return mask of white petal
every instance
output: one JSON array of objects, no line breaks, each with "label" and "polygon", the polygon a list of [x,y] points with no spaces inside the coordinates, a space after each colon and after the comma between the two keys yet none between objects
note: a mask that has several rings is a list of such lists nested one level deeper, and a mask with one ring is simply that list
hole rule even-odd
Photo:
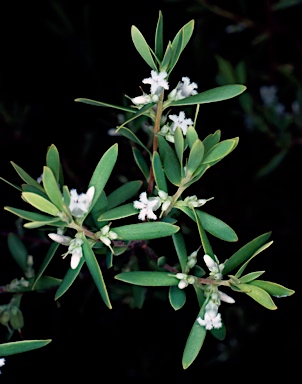
[{"label": "white petal", "polygon": [[69,245],[71,240],[72,240],[71,238],[67,236],[61,235],[54,233],[49,233],[48,236],[54,241],[59,243],[63,245]]},{"label": "white petal", "polygon": [[70,265],[72,269],[76,269],[79,263],[82,256],[80,253],[76,252],[75,251],[72,255],[71,259],[71,263]]},{"label": "white petal", "polygon": [[235,304],[235,300],[233,298],[226,294],[220,291],[219,290],[220,299],[225,302],[233,304],[234,302]]}]

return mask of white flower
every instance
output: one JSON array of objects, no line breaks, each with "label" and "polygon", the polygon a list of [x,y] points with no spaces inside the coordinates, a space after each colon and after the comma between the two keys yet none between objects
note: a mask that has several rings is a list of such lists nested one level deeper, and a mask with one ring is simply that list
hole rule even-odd
[{"label": "white flower", "polygon": [[194,89],[197,88],[197,84],[194,82],[190,83],[190,81],[189,77],[182,77],[182,82],[180,82],[176,88],[169,94],[168,98],[174,100],[178,100],[197,94],[197,91]]},{"label": "white flower", "polygon": [[157,219],[157,216],[153,213],[160,207],[161,203],[161,202],[159,197],[152,197],[148,199],[147,197],[147,193],[146,192],[142,192],[139,197],[139,201],[134,201],[134,208],[139,209],[140,209],[140,214],[139,212],[138,218],[141,220],[145,220],[147,216],[147,218],[155,220]]},{"label": "white flower", "polygon": [[85,213],[87,213],[91,204],[94,194],[95,189],[92,185],[88,190],[86,194],[84,193],[78,194],[76,190],[77,189],[71,189],[70,192],[70,201],[69,208],[71,212],[71,213],[74,217],[79,218],[83,217]]},{"label": "white flower", "polygon": [[189,196],[184,199],[184,202],[191,208],[195,208],[199,207],[203,205],[208,201],[213,199],[213,197],[209,199],[198,199],[196,195],[192,195],[194,196]]},{"label": "white flower", "polygon": [[180,127],[184,135],[186,135],[187,130],[189,126],[193,125],[193,123],[192,119],[188,118],[188,119],[185,118],[185,114],[182,110],[177,117],[177,115],[169,115],[169,117],[173,122],[171,127],[171,131],[174,133],[177,127]]},{"label": "white flower", "polygon": [[113,253],[113,251],[111,247],[111,240],[115,240],[118,237],[116,233],[110,230],[110,226],[109,225],[105,225],[100,231],[99,233],[99,237],[102,242],[107,246],[109,247],[112,253]]},{"label": "white flower", "polygon": [[150,103],[152,100],[150,95],[144,93],[143,95],[139,96],[136,97],[131,99],[132,103],[136,105],[144,105]]},{"label": "white flower", "polygon": [[221,315],[218,312],[218,306],[214,303],[210,301],[206,306],[206,311],[203,319],[200,317],[197,318],[197,322],[208,330],[210,330],[214,328],[217,329],[222,327]]},{"label": "white flower", "polygon": [[[5,364],[5,358],[0,358],[0,367],[4,366]],[[2,373],[0,369],[0,375]]]},{"label": "white flower", "polygon": [[212,276],[215,280],[219,280],[222,279],[222,273],[221,273],[224,267],[224,264],[218,264],[218,260],[216,256],[214,255],[216,262],[213,259],[213,258],[206,254],[204,256],[204,260],[206,264],[210,271],[210,276]]},{"label": "white flower", "polygon": [[69,254],[71,253],[71,268],[73,269],[77,268],[78,265],[83,255],[82,251],[82,247],[83,241],[82,239],[75,237],[73,240],[71,237],[58,234],[54,233],[47,234],[52,240],[57,242],[63,245],[68,246],[68,251],[64,254],[61,256],[64,258]]},{"label": "white flower", "polygon": [[168,193],[162,190],[158,190],[158,195],[160,199],[161,205],[161,214],[162,216],[163,212],[167,210],[171,204],[173,200],[173,198],[172,197],[168,195]]},{"label": "white flower", "polygon": [[149,84],[151,85],[150,92],[152,94],[159,94],[162,92],[163,88],[167,90],[169,89],[168,81],[164,79],[167,77],[167,72],[162,71],[164,72],[157,73],[156,71],[152,70],[151,72],[151,76],[150,78],[146,78],[141,81],[145,84]]}]

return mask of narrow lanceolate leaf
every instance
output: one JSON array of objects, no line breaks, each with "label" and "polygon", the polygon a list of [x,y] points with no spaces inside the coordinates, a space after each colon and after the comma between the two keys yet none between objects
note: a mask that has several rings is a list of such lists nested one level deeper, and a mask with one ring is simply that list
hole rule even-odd
[{"label": "narrow lanceolate leaf", "polygon": [[57,184],[60,180],[60,175],[61,169],[60,171],[61,166],[59,154],[58,150],[54,144],[52,144],[48,149],[46,156],[46,163],[47,167],[51,170],[57,182]]},{"label": "narrow lanceolate leaf", "polygon": [[115,276],[115,279],[128,283],[137,285],[146,286],[173,286],[179,284],[179,279],[167,272],[160,272],[138,271],[133,271],[131,272],[123,272]]},{"label": "narrow lanceolate leaf", "polygon": [[133,224],[112,228],[112,230],[117,234],[120,239],[127,240],[147,240],[152,239],[169,236],[175,233],[179,230],[178,226],[163,222],[144,222],[146,223]]},{"label": "narrow lanceolate leaf", "polygon": [[56,278],[49,276],[41,276],[41,278],[37,282],[35,285],[34,290],[32,287],[31,290],[40,291],[46,291],[50,289],[54,288],[60,285],[62,281],[61,279]]},{"label": "narrow lanceolate leaf", "polygon": [[256,272],[252,272],[245,275],[241,277],[240,278],[240,283],[247,283],[252,281],[256,279],[264,273],[266,271],[258,271]]},{"label": "narrow lanceolate leaf", "polygon": [[215,145],[204,157],[202,161],[202,164],[207,164],[212,165],[212,163],[216,163],[228,155],[234,149],[238,142],[238,138],[233,139],[225,140]]},{"label": "narrow lanceolate leaf", "polygon": [[150,173],[150,170],[144,157],[139,149],[133,146],[132,148],[134,159],[137,165],[141,171],[147,182],[148,182]]},{"label": "narrow lanceolate leaf", "polygon": [[152,164],[154,176],[157,188],[158,186],[159,190],[161,190],[167,193],[168,193],[168,188],[165,174],[164,172],[162,163],[159,155],[158,152],[154,151],[153,154]]},{"label": "narrow lanceolate leaf", "polygon": [[94,205],[97,201],[102,193],[105,186],[110,176],[116,162],[118,153],[118,146],[119,145],[115,144],[109,148],[103,155],[96,167],[90,180],[89,187],[94,186],[95,188],[94,196],[89,211],[93,208]]},{"label": "narrow lanceolate leaf", "polygon": [[295,293],[295,291],[287,288],[279,284],[272,282],[260,280],[254,280],[252,283],[253,285],[263,289],[271,295],[278,298],[290,296]]},{"label": "narrow lanceolate leaf", "polygon": [[172,148],[168,143],[164,137],[160,136],[158,136],[158,140],[159,150],[160,156],[163,163],[165,173],[169,181],[173,184],[177,186],[179,186],[181,182],[181,176],[180,165],[175,152]]},{"label": "narrow lanceolate leaf", "polygon": [[115,105],[93,100],[86,98],[78,98],[73,101],[78,102],[79,102],[95,106],[108,107],[121,110],[127,112],[135,114],[137,111],[137,109],[135,108],[121,106]]},{"label": "narrow lanceolate leaf", "polygon": [[32,290],[34,290],[36,285],[47,267],[52,259],[59,246],[59,243],[55,242],[51,243],[50,247],[39,269],[37,273],[36,272],[35,280],[32,286]]},{"label": "narrow lanceolate leaf", "polygon": [[203,211],[197,209],[196,211],[200,221],[204,229],[208,232],[224,241],[234,242],[238,241],[238,239],[237,235],[233,229],[231,227],[221,220]]},{"label": "narrow lanceolate leaf", "polygon": [[163,57],[163,18],[162,13],[163,12],[159,11],[159,15],[156,29],[155,36],[155,54],[159,61],[161,61]]},{"label": "narrow lanceolate leaf", "polygon": [[139,145],[151,156],[151,154],[149,150],[141,141],[130,129],[123,127],[121,128],[119,128],[119,133],[123,135],[125,137]]},{"label": "narrow lanceolate leaf", "polygon": [[215,145],[219,143],[221,136],[221,132],[222,131],[218,130],[213,134],[209,134],[203,141],[204,147],[204,155],[206,155]]},{"label": "narrow lanceolate leaf", "polygon": [[24,244],[23,243],[17,235],[13,233],[9,233],[8,236],[7,240],[9,249],[13,257],[13,258],[19,266],[23,272],[25,272],[27,267],[28,251]]},{"label": "narrow lanceolate leaf", "polygon": [[25,181],[25,183],[29,184],[34,186],[42,191],[43,191],[43,187],[34,179],[26,172],[23,169],[13,162],[11,162],[12,165],[21,178]]},{"label": "narrow lanceolate leaf", "polygon": [[181,167],[182,169],[183,163],[184,143],[184,140],[182,131],[180,127],[177,127],[174,133],[174,141],[175,151],[177,155]]},{"label": "narrow lanceolate leaf", "polygon": [[138,28],[133,25],[131,28],[131,35],[134,45],[138,52],[145,61],[151,68],[153,70],[157,71],[157,68],[153,59],[150,48],[142,34],[138,29]]},{"label": "narrow lanceolate leaf", "polygon": [[43,171],[43,185],[46,192],[50,200],[61,212],[64,210],[63,205],[63,199],[61,191],[59,190],[58,183],[55,176],[50,168],[46,166],[44,166]]},{"label": "narrow lanceolate leaf", "polygon": [[137,194],[142,185],[142,181],[138,180],[133,181],[127,182],[120,187],[118,188],[107,196],[108,208],[108,210],[118,206],[123,203]]},{"label": "narrow lanceolate leaf", "polygon": [[171,286],[169,290],[169,299],[171,306],[175,309],[173,310],[178,310],[182,308],[186,301],[186,295],[185,290],[177,288],[179,287],[177,286]]},{"label": "narrow lanceolate leaf", "polygon": [[164,70],[166,73],[169,66],[172,56],[172,49],[171,42],[169,41],[167,46],[166,49],[163,59],[160,66],[160,71],[163,72]]},{"label": "narrow lanceolate leaf", "polygon": [[197,139],[192,146],[191,150],[190,151],[188,160],[187,165],[187,174],[191,176],[191,175],[195,174],[194,173],[200,165],[202,161],[204,153],[204,146],[201,140]]},{"label": "narrow lanceolate leaf", "polygon": [[273,242],[273,241],[270,242],[263,245],[255,251],[251,257],[244,263],[236,273],[235,276],[236,278],[240,278],[245,269],[250,261],[257,255],[261,252],[263,251],[270,246]]},{"label": "narrow lanceolate leaf", "polygon": [[11,342],[0,344],[0,356],[7,356],[16,354],[26,352],[40,348],[47,345],[48,344],[53,340],[50,339],[47,339],[43,340],[25,340],[21,341]]},{"label": "narrow lanceolate leaf", "polygon": [[111,309],[112,308],[105,283],[103,277],[102,272],[100,268],[94,253],[88,243],[87,239],[84,237],[82,238],[84,242],[82,246],[84,256],[87,266],[94,281],[104,302],[109,309]]},{"label": "narrow lanceolate leaf", "polygon": [[63,221],[58,218],[53,218],[52,220],[44,221],[45,222],[39,221],[34,221],[28,222],[24,224],[23,225],[24,228],[32,229],[39,228],[43,226],[51,226],[62,227],[66,226],[66,222]]},{"label": "narrow lanceolate leaf", "polygon": [[235,268],[243,263],[247,260],[267,241],[271,234],[271,232],[267,232],[254,239],[245,245],[241,248],[228,259],[224,264],[223,275],[227,275],[231,271],[235,269]]},{"label": "narrow lanceolate leaf", "polygon": [[186,271],[185,270],[188,258],[186,246],[182,233],[180,231],[172,235],[173,243],[179,260],[182,272]]},{"label": "narrow lanceolate leaf", "polygon": [[108,221],[115,220],[127,217],[134,215],[138,213],[137,209],[133,207],[133,202],[126,204],[116,207],[102,214],[98,219],[98,221]]},{"label": "narrow lanceolate leaf", "polygon": [[188,337],[186,343],[183,354],[182,361],[182,365],[185,370],[191,365],[198,355],[204,342],[206,335],[207,331],[204,326],[201,326],[197,321],[198,317],[204,318],[205,309],[206,303],[207,305],[207,300],[204,302],[192,327]]},{"label": "narrow lanceolate leaf", "polygon": [[198,215],[195,209],[194,208],[193,212],[195,219],[195,220],[197,224],[198,230],[202,244],[205,254],[207,254],[211,256],[212,257],[214,257],[214,254],[211,246],[205,231]]},{"label": "narrow lanceolate leaf", "polygon": [[255,285],[254,286],[252,282],[248,284],[240,284],[236,287],[238,288],[264,307],[270,310],[273,310],[278,309],[277,308],[270,295],[263,289]]},{"label": "narrow lanceolate leaf", "polygon": [[82,267],[85,261],[85,257],[82,257],[77,267],[78,268],[72,269],[71,267],[69,268],[55,294],[55,300],[56,300],[62,296],[71,286],[79,274]]},{"label": "narrow lanceolate leaf", "polygon": [[231,85],[226,85],[214,88],[192,96],[179,100],[174,101],[169,105],[173,106],[192,105],[216,102],[229,99],[237,96],[244,92],[247,88],[243,85],[237,84]]},{"label": "narrow lanceolate leaf", "polygon": [[170,74],[176,64],[180,56],[180,55],[188,43],[192,35],[194,28],[194,20],[191,20],[191,21],[184,25],[178,32],[173,40],[171,45],[172,47],[172,54],[171,63],[169,67],[169,72]]},{"label": "narrow lanceolate leaf", "polygon": [[26,202],[27,202],[36,208],[41,211],[49,214],[53,216],[57,216],[59,212],[59,209],[53,204],[48,200],[36,194],[29,192],[24,192],[23,191],[22,196]]}]

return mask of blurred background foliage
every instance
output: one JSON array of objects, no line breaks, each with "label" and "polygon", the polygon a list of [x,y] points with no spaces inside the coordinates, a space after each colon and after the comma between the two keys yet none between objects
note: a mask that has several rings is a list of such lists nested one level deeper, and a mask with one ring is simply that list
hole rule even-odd
[{"label": "blurred background foliage", "polygon": [[[53,342],[41,350],[8,357],[1,380],[18,378],[46,374],[54,378],[95,378],[103,374],[111,379],[139,379],[166,377],[181,383],[196,377],[223,377],[244,368],[249,374],[286,372],[288,379],[297,369],[297,356],[294,352],[302,342],[297,319],[299,298],[298,275],[301,253],[301,192],[299,178],[301,174],[302,112],[302,53],[301,30],[302,1],[296,0],[156,0],[147,4],[136,0],[124,2],[85,0],[74,2],[65,0],[25,1],[12,0],[1,4],[0,21],[0,38],[1,44],[0,77],[1,177],[19,185],[20,180],[11,165],[11,160],[36,178],[42,173],[47,147],[53,143],[59,150],[65,173],[66,185],[84,192],[94,169],[104,151],[115,142],[119,142],[119,156],[109,189],[113,190],[126,180],[134,180],[141,177],[133,163],[130,143],[124,138],[107,134],[124,118],[114,110],[75,103],[74,98],[83,97],[120,105],[125,104],[125,94],[133,97],[139,95],[142,78],[149,77],[150,71],[137,53],[131,41],[130,28],[135,24],[152,47],[159,9],[163,12],[166,43],[188,21],[195,19],[194,34],[168,81],[175,86],[183,75],[197,83],[199,92],[224,84],[240,83],[247,86],[247,91],[238,98],[201,106],[196,128],[202,137],[221,129],[223,139],[239,136],[239,144],[235,151],[206,175],[192,191],[201,198],[216,197],[204,210],[228,223],[238,234],[239,240],[236,244],[210,239],[221,262],[246,243],[263,233],[271,231],[274,243],[254,264],[254,270],[266,270],[265,278],[295,290],[296,294],[289,298],[275,301],[279,309],[273,313],[237,294],[234,306],[225,306],[223,316],[228,329],[225,342],[218,342],[209,336],[195,363],[185,372],[181,367],[182,352],[197,309],[194,294],[181,311],[175,313],[168,302],[166,290],[149,290],[142,310],[131,305],[134,292],[129,288],[113,287],[114,271],[108,270],[105,277],[114,301],[112,311],[105,308],[89,276],[84,274],[57,303],[53,298],[54,292],[33,292],[23,295],[20,306],[25,321],[21,331],[10,334],[11,340],[52,338]],[[4,210],[1,214],[0,241],[0,285],[4,286],[22,275],[11,255],[8,243],[8,233],[17,234],[33,259],[34,267],[38,268],[50,244],[46,238],[22,227],[22,223]],[[0,192],[2,205],[19,207],[20,194],[3,182]],[[68,260],[62,261],[59,252],[47,274],[61,279],[68,267]],[[197,232],[187,227],[190,252],[199,247]],[[168,255],[172,246],[161,240],[154,250]],[[0,325],[1,343],[8,339],[7,326]],[[2,293],[0,306],[11,302],[11,294]],[[140,255],[130,255],[128,262],[135,263]]]}]

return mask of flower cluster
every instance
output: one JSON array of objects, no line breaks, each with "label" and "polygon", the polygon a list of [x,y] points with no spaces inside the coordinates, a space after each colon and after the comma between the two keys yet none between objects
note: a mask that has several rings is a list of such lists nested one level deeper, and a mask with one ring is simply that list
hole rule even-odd
[{"label": "flower cluster", "polygon": [[[222,301],[229,303],[233,303],[236,301],[226,294],[218,290],[218,286],[214,284],[206,284],[204,291],[205,297],[209,300],[205,308],[205,312],[204,319],[200,317],[197,318],[197,322],[202,326],[204,326],[207,330],[211,330],[213,328],[218,328],[222,327],[221,314],[217,312]],[[204,260],[207,266],[210,271],[210,277],[214,280],[222,280],[222,272],[225,264],[219,264],[218,258],[214,255],[215,260],[207,254],[204,256]]]},{"label": "flower cluster", "polygon": [[83,255],[82,248],[83,241],[80,237],[79,239],[80,234],[78,232],[73,239],[71,237],[62,235],[62,234],[53,233],[49,233],[48,235],[52,240],[57,242],[63,245],[68,246],[68,250],[66,253],[62,254],[63,259],[64,258],[69,254],[71,254],[71,261],[70,265],[72,269],[76,269]]},{"label": "flower cluster", "polygon": [[76,189],[71,189],[70,192],[70,201],[69,208],[73,217],[78,218],[82,218],[88,211],[90,207],[94,194],[95,189],[92,185],[88,190],[87,193],[83,193],[79,194],[77,193]]}]

